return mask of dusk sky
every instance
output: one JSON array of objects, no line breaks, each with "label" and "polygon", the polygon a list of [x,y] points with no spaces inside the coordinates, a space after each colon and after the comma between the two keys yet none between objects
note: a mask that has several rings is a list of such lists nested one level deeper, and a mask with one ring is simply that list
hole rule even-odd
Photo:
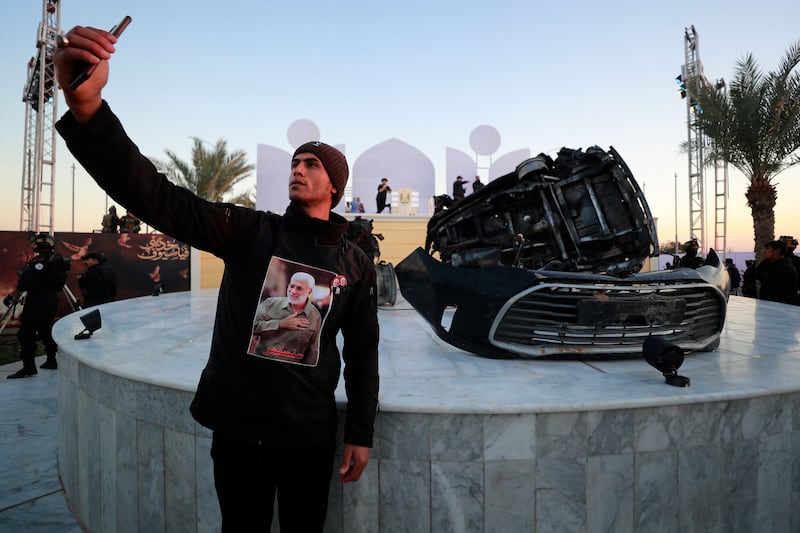
[{"label": "dusk sky", "polygon": [[[212,143],[224,137],[230,149],[244,149],[254,165],[258,143],[290,149],[286,129],[297,119],[308,119],[319,127],[323,141],[344,145],[351,162],[367,149],[394,136],[428,154],[435,167],[438,193],[448,192],[455,177],[446,175],[445,147],[472,153],[468,135],[479,125],[491,125],[502,135],[498,155],[524,148],[553,155],[562,147],[615,146],[646,193],[662,242],[674,240],[677,177],[678,239],[689,239],[688,160],[678,147],[687,137],[685,101],[679,98],[675,80],[684,62],[684,29],[693,24],[699,35],[700,56],[708,79],[731,79],[737,61],[751,52],[764,71],[774,70],[790,45],[800,40],[798,0],[673,2],[485,1],[320,2],[143,0],[119,1],[62,0],[61,26],[64,31],[77,24],[109,28],[127,13],[133,18],[111,61],[111,78],[104,95],[144,154],[161,159],[168,148],[188,160],[193,136]],[[0,61],[0,230],[19,230],[25,108],[21,101],[28,61],[35,53],[37,27],[42,17],[41,1],[3,1],[0,7],[2,57]],[[753,251],[752,220],[744,199],[745,177],[731,168],[728,204],[728,250]],[[107,198],[78,164],[75,170],[75,231],[99,229]],[[775,232],[800,237],[800,168],[779,174]],[[59,139],[57,151],[55,230],[72,230],[73,158]],[[707,242],[713,245],[713,180],[706,180]],[[240,190],[255,190],[255,173]],[[58,114],[67,110],[61,97]]]}]

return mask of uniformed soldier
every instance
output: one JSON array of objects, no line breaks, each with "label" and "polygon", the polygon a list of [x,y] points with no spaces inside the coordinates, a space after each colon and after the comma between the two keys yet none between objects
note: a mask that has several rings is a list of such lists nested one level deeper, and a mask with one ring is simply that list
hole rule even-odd
[{"label": "uniformed soldier", "polygon": [[141,223],[139,219],[129,211],[126,211],[126,214],[120,218],[119,223],[120,233],[139,233],[141,228]]},{"label": "uniformed soldier", "polygon": [[677,266],[696,269],[704,265],[704,258],[700,255],[698,255],[699,248],[699,244],[696,239],[692,239],[683,244],[685,255],[681,257],[679,263],[675,265]]},{"label": "uniformed soldier", "polygon": [[107,214],[103,216],[101,224],[102,224],[102,233],[117,233],[120,225],[120,219],[117,215],[116,211],[116,207],[112,205],[108,210]]},{"label": "uniformed soldier", "polygon": [[36,375],[37,371],[34,360],[36,353],[36,344],[38,337],[42,340],[47,358],[40,368],[57,369],[56,359],[57,345],[53,339],[51,330],[56,318],[58,302],[58,292],[62,290],[65,284],[70,266],[69,260],[54,252],[54,238],[45,232],[35,235],[32,241],[33,249],[36,255],[28,262],[18,274],[19,278],[16,290],[5,298],[4,302],[9,306],[19,301],[21,294],[25,293],[21,322],[17,335],[20,346],[20,357],[24,367],[13,374],[9,375],[7,379],[16,379]]}]

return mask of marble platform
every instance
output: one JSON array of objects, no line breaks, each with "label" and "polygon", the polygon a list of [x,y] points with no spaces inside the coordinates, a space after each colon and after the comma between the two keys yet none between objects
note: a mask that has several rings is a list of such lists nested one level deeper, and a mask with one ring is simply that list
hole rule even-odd
[{"label": "marble platform", "polygon": [[[507,532],[800,531],[800,308],[732,296],[719,351],[689,355],[679,372],[693,380],[690,389],[667,386],[661,374],[641,360],[571,362],[484,359],[456,349],[437,338],[421,317],[403,301],[379,311],[381,392],[373,457],[360,482],[343,486],[333,481],[326,532]],[[212,480],[209,432],[192,421],[187,408],[207,357],[217,291],[199,291],[122,301],[100,306],[103,326],[90,340],[76,341],[72,336],[83,328],[77,313],[60,320],[53,329],[61,353],[59,467],[67,499],[88,531],[219,531],[219,513]]]}]

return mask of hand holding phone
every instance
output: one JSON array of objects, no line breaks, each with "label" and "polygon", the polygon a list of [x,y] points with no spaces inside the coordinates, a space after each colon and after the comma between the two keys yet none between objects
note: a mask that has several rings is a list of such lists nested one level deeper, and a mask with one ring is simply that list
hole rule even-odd
[{"label": "hand holding phone", "polygon": [[[74,90],[90,77],[97,67],[97,64],[89,65],[91,64],[86,64],[78,73],[69,85],[70,90]],[[118,38],[131,22],[132,18],[126,15],[120,22],[120,23],[111,28],[110,33]]]}]

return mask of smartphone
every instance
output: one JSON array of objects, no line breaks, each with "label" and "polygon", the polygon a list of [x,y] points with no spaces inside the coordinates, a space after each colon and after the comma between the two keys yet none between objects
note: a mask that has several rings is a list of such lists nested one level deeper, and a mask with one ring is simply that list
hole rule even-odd
[{"label": "smartphone", "polygon": [[126,15],[119,24],[115,25],[109,32],[116,37],[119,37],[130,23],[131,23],[132,19],[131,17]]},{"label": "smartphone", "polygon": [[[91,65],[87,64],[84,68],[80,70],[74,79],[69,83],[69,89],[74,90],[90,77],[96,68],[97,64]],[[118,38],[132,21],[131,17],[126,15],[117,25],[113,26],[109,32],[113,35]]]}]

